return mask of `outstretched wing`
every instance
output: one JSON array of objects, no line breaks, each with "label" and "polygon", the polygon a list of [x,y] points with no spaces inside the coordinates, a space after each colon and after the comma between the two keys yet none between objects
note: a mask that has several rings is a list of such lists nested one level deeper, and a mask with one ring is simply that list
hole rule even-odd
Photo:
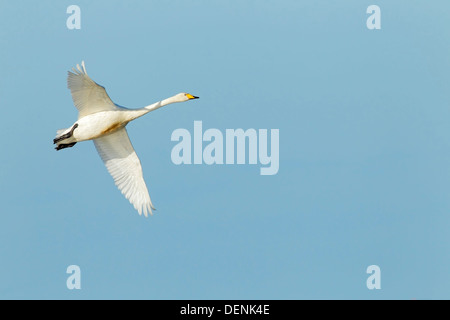
[{"label": "outstretched wing", "polygon": [[132,146],[125,127],[113,133],[94,140],[94,143],[98,152],[114,180],[116,185],[122,193],[130,202],[140,214],[144,213],[147,218],[148,213],[152,214],[153,206],[144,180],[140,161]]},{"label": "outstretched wing", "polygon": [[78,65],[72,69],[73,72],[69,71],[68,74],[67,83],[72,95],[73,102],[79,112],[79,118],[83,117],[87,115],[103,111],[117,110],[118,108],[111,100],[106,92],[105,88],[94,82],[87,74],[84,62],[82,60],[81,67]]}]

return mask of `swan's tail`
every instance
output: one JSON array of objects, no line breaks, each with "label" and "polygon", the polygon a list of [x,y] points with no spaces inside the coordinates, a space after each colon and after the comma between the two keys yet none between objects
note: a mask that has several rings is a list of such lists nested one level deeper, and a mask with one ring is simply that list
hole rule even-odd
[{"label": "swan's tail", "polygon": [[67,143],[63,143],[64,140],[70,138],[71,134],[72,136],[73,130],[75,128],[66,128],[68,129],[63,129],[57,130],[57,134],[53,142],[56,146],[55,148],[56,150],[60,150],[66,148],[72,147],[77,143],[75,142]]},{"label": "swan's tail", "polygon": [[65,134],[69,132],[70,128],[66,128],[68,129],[61,129],[57,130],[57,134],[53,141],[54,143],[55,144],[56,144],[64,139]]}]

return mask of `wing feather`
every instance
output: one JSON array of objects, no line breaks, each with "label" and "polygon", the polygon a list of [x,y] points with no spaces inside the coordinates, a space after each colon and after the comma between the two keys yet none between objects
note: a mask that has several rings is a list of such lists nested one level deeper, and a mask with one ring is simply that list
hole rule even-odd
[{"label": "wing feather", "polygon": [[79,118],[83,117],[87,115],[103,111],[117,110],[118,108],[112,101],[108,95],[104,87],[97,84],[88,76],[85,66],[84,61],[81,62],[81,68],[79,64],[68,73],[67,83],[70,90],[75,107],[79,110]]},{"label": "wing feather", "polygon": [[113,133],[94,140],[95,146],[106,167],[113,178],[116,185],[122,193],[130,202],[140,214],[144,213],[147,218],[149,212],[151,215],[153,207],[144,179],[140,161],[129,139],[126,129],[124,128]]}]

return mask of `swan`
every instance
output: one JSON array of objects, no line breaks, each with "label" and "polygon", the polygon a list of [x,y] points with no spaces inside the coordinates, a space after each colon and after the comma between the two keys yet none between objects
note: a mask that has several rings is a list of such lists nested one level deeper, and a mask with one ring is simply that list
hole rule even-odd
[{"label": "swan", "polygon": [[53,142],[56,146],[56,151],[72,147],[77,143],[82,141],[93,140],[96,149],[107,169],[113,178],[117,187],[136,209],[141,216],[143,212],[146,218],[155,209],[151,201],[143,175],[141,164],[128,136],[126,126],[129,122],[157,109],[170,104],[192,100],[199,98],[188,93],[180,93],[169,98],[139,109],[129,109],[118,105],[112,102],[104,87],[96,83],[88,76],[84,61],[68,72],[67,85],[71,92],[73,102],[79,113],[77,121],[70,127],[66,129],[57,130],[57,134]]}]

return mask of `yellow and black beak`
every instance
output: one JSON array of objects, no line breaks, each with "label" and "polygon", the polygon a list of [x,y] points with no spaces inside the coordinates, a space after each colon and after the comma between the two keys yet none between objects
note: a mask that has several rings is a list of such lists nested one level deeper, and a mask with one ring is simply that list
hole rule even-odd
[{"label": "yellow and black beak", "polygon": [[199,97],[191,95],[192,94],[186,94],[186,97],[191,100],[192,99],[199,99]]}]

